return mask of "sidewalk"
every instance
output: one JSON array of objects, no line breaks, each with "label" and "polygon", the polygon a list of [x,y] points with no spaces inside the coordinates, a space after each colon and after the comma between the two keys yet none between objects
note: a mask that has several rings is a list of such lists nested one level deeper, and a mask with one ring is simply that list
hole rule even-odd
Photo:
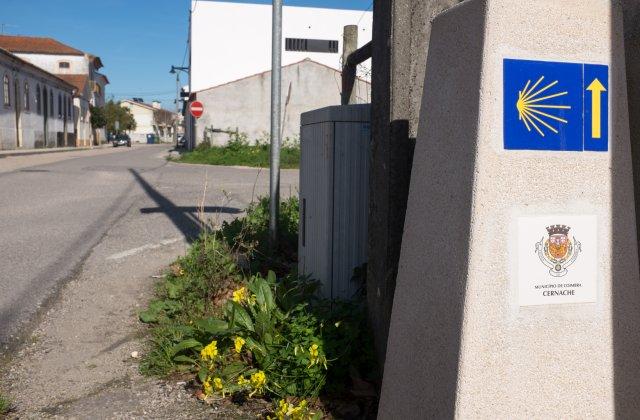
[{"label": "sidewalk", "polygon": [[123,153],[122,148],[115,148],[111,146],[96,146],[93,148],[62,148],[40,149],[9,151],[0,151],[0,176],[1,174],[31,167],[50,164],[70,159],[115,153]]},{"label": "sidewalk", "polygon": [[110,144],[102,144],[104,145],[89,147],[65,147],[55,148],[33,149],[2,150],[0,150],[0,159],[11,156],[19,156],[40,154],[53,153],[65,152],[72,151],[93,150],[105,148],[111,146]]}]

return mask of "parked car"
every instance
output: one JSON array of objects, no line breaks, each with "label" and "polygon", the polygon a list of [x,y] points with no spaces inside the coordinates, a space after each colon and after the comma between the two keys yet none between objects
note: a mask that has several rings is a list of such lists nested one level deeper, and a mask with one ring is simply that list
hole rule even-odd
[{"label": "parked car", "polygon": [[178,148],[182,148],[186,147],[186,139],[185,135],[179,135],[178,139],[177,140],[177,146]]},{"label": "parked car", "polygon": [[114,147],[123,146],[131,147],[131,141],[130,137],[126,134],[117,134],[114,139],[113,141],[113,145]]}]

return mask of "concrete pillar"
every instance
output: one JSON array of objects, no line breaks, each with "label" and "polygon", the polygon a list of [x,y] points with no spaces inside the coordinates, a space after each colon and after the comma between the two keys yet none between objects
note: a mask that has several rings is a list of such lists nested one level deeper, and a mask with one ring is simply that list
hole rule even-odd
[{"label": "concrete pillar", "polygon": [[433,23],[419,130],[415,153],[378,418],[555,418],[560,417],[631,418],[640,413],[640,359],[640,288],[621,10],[616,2],[593,0],[469,0],[438,16]]},{"label": "concrete pillar", "polygon": [[[640,212],[640,102],[640,0],[622,0],[624,15],[625,51],[627,78],[627,85],[629,108],[631,145],[634,167],[636,205],[636,213]],[[638,220],[637,230],[640,232],[640,220]]]},{"label": "concrete pillar", "polygon": [[[342,64],[342,71],[344,74],[348,57],[355,51],[358,49],[358,25],[346,25],[343,30],[343,41]],[[353,88],[355,85],[355,80],[351,90],[350,96],[346,98],[346,91],[342,91],[342,105],[355,104],[357,100],[357,89]],[[351,75],[357,75],[356,70],[353,68]]]}]

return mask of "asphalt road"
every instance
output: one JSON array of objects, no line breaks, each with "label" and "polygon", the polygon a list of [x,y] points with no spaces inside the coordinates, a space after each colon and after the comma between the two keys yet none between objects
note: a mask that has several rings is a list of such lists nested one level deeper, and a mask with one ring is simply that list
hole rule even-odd
[{"label": "asphalt road", "polygon": [[[198,208],[204,208],[204,218],[215,224],[238,215],[256,197],[268,193],[268,170],[168,163],[165,158],[169,147],[141,145],[131,149],[125,148],[0,158],[0,345],[10,344],[25,336],[38,320],[46,316],[46,310],[57,299],[62,286],[79,273],[86,259],[95,247],[104,242],[101,252],[106,260],[116,262],[121,259],[144,258],[154,251],[184,241],[183,253],[187,242],[197,234],[200,227]],[[297,194],[298,171],[282,171],[282,196]],[[98,278],[107,274],[95,271],[90,274]],[[122,266],[120,275],[127,276],[126,266]]]}]

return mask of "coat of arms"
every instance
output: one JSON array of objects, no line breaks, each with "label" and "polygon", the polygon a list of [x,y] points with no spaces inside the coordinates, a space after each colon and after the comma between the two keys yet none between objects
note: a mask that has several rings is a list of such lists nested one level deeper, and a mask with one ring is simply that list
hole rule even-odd
[{"label": "coat of arms", "polygon": [[535,249],[542,263],[549,268],[549,274],[554,277],[561,277],[567,274],[567,267],[571,266],[576,260],[581,251],[581,243],[577,241],[575,237],[571,238],[569,236],[570,227],[563,225],[553,225],[546,228],[548,235],[548,239],[543,238],[537,243]]}]

